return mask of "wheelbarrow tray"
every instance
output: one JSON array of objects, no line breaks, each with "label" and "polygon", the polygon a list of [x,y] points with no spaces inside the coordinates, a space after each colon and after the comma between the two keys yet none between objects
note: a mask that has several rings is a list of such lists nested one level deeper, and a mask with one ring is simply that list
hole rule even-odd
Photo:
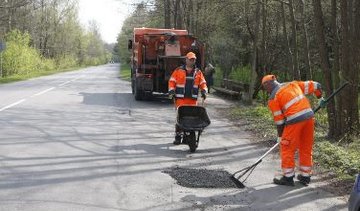
[{"label": "wheelbarrow tray", "polygon": [[205,107],[199,106],[180,106],[177,111],[177,124],[180,128],[181,129],[185,131],[198,131],[202,130],[209,125],[210,125],[211,122],[207,113]]}]

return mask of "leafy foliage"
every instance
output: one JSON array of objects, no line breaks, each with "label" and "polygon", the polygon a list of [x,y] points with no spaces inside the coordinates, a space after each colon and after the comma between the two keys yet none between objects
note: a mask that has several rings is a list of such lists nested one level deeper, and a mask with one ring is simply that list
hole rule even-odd
[{"label": "leafy foliage", "polygon": [[42,61],[41,57],[37,50],[29,46],[30,40],[30,35],[27,33],[22,33],[18,30],[14,30],[7,34],[6,39],[7,43],[7,47],[3,55],[3,73],[2,73],[4,77],[14,74],[27,74],[30,72],[36,71],[38,67]]},{"label": "leafy foliage", "polygon": [[355,152],[351,152],[346,148],[333,144],[327,141],[321,141],[319,142],[315,142],[314,151],[314,156],[316,161],[320,163],[322,167],[326,168],[335,172],[339,177],[346,178],[352,177],[360,171],[359,151]]},{"label": "leafy foliage", "polygon": [[127,64],[121,64],[120,71],[120,77],[125,80],[130,81],[131,81],[131,73],[130,66]]},{"label": "leafy foliage", "polygon": [[247,66],[240,67],[235,69],[230,73],[229,78],[234,80],[246,83],[250,83],[251,77],[251,68],[248,64]]},{"label": "leafy foliage", "polygon": [[[78,13],[77,0],[59,0],[27,1],[13,0],[13,1],[0,2],[0,40],[6,42],[7,49],[2,52],[3,69],[3,73],[1,77],[26,78],[31,75],[34,76],[43,71],[48,73],[76,67],[84,65],[97,65],[106,63],[111,60],[111,52],[105,48],[105,44],[102,40],[96,22],[91,22],[87,29],[81,25],[77,16]],[[8,12],[6,8],[11,8],[11,13]],[[5,79],[1,81],[12,81]]]}]

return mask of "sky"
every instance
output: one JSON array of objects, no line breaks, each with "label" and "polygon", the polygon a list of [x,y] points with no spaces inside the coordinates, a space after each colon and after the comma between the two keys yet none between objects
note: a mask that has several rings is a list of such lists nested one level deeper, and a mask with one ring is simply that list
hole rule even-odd
[{"label": "sky", "polygon": [[127,16],[131,13],[133,7],[131,6],[130,1],[116,0],[79,0],[79,15],[80,21],[83,26],[87,27],[90,21],[95,20],[98,26],[103,40],[108,43],[115,43],[118,34],[120,33],[122,25]]}]

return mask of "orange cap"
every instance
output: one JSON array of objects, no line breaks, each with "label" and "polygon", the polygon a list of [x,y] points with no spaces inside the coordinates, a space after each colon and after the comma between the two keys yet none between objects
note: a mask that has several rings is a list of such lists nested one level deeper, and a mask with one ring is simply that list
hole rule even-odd
[{"label": "orange cap", "polygon": [[267,75],[263,77],[262,80],[262,84],[264,84],[264,83],[269,81],[276,80],[276,79],[275,75]]},{"label": "orange cap", "polygon": [[190,52],[186,54],[186,58],[189,59],[196,59],[196,57],[195,53],[191,52]]}]

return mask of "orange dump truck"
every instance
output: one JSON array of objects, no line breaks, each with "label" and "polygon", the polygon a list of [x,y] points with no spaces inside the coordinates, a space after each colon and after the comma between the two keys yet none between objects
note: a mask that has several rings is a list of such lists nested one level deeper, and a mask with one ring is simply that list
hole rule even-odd
[{"label": "orange dump truck", "polygon": [[128,47],[131,52],[131,79],[132,91],[136,100],[142,100],[152,96],[153,92],[160,93],[168,93],[168,81],[173,70],[185,63],[185,55],[192,50],[197,56],[197,60],[196,64],[198,68],[203,69],[204,67],[204,46],[193,36],[189,34],[187,30],[164,29],[148,28],[134,28],[134,36],[132,40],[129,40]]}]

